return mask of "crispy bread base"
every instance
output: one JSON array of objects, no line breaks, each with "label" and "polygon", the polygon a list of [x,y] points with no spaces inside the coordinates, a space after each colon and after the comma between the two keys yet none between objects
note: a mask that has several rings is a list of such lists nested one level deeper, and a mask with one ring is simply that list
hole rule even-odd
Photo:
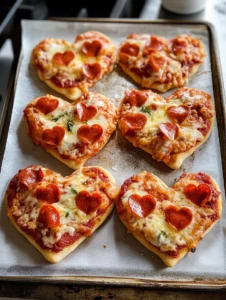
[{"label": "crispy bread base", "polygon": [[[44,249],[39,246],[32,237],[23,231],[17,224],[14,219],[11,215],[7,215],[12,223],[18,231],[20,233],[42,254],[47,261],[51,263],[55,263],[59,262],[68,255],[80,245],[87,237],[88,236],[83,236],[81,237],[72,244],[66,247],[61,251],[57,253],[53,251],[48,249]],[[104,221],[105,221],[112,211],[114,207],[114,202],[113,202],[102,216],[98,216],[99,220],[95,225],[92,230],[92,234],[99,226],[101,226]],[[97,167],[100,169],[107,175],[112,183],[116,185],[115,181],[111,174],[109,173],[104,169],[100,167]],[[7,193],[6,194],[5,192],[4,201],[8,212],[9,206],[8,208]],[[7,188],[6,191],[7,192]]]},{"label": "crispy bread base", "polygon": [[[187,151],[177,154],[172,155],[170,160],[169,163],[166,163],[170,168],[175,169],[179,169],[184,161],[186,159],[193,153],[202,145],[206,142],[210,135],[212,131],[214,123],[214,118],[211,119],[211,124],[210,129],[208,133],[204,138],[203,136],[203,140],[195,145],[195,146],[191,148]],[[149,148],[143,147],[138,147],[141,149],[147,152],[152,155],[151,151]]]},{"label": "crispy bread base", "polygon": [[44,82],[51,88],[61,94],[68,98],[68,99],[72,101],[76,100],[84,94],[87,94],[88,92],[88,87],[91,85],[85,85],[78,88],[79,87],[63,88],[59,87],[56,85],[50,80],[44,78],[42,73],[39,69],[38,71],[37,69],[39,78]]},{"label": "crispy bread base", "polygon": [[[214,117],[210,119],[210,127],[209,131],[205,137],[203,137],[203,140],[195,145],[196,146],[192,147],[188,150],[181,153],[171,155],[171,158],[169,162],[164,164],[166,164],[166,165],[173,169],[179,169],[183,163],[185,159],[186,159],[190,156],[202,145],[206,142],[210,135],[212,131],[214,124]],[[128,136],[123,135],[126,139],[130,141],[133,145],[134,146],[139,148],[150,154],[152,157],[152,152],[150,148],[141,146],[134,142],[132,138],[128,138]],[[123,102],[121,102],[119,110],[120,112],[122,107]],[[122,134],[122,131],[120,127],[120,123],[119,121],[119,127]],[[212,109],[214,109],[213,106],[212,101],[211,104]]]},{"label": "crispy bread base", "polygon": [[[45,151],[49,153],[60,161],[66,165],[70,168],[74,170],[75,170],[83,166],[87,160],[88,160],[94,156],[101,151],[108,142],[116,128],[116,124],[114,129],[109,136],[101,146],[96,152],[91,154],[87,154],[77,160],[77,162],[71,159],[65,159],[61,157],[57,150],[49,148],[49,149],[44,148],[43,146],[39,144]],[[27,121],[25,117],[23,117],[23,119],[25,122],[27,128],[27,132],[29,132],[29,126]],[[33,99],[28,105],[35,103],[40,97]],[[64,100],[67,104],[68,102]],[[30,135],[29,137],[31,138]],[[63,100],[62,98],[61,100]]]},{"label": "crispy bread base", "polygon": [[[124,72],[128,75],[137,83],[141,85],[141,87],[145,88],[150,89],[150,88],[158,91],[162,93],[174,88],[179,87],[184,85],[187,81],[182,85],[177,85],[169,83],[167,84],[161,84],[153,83],[149,85],[147,84],[143,85],[142,82],[142,78],[137,75],[129,70],[125,65],[119,62],[118,63]],[[193,66],[191,71],[189,75],[189,78],[195,74],[199,68],[201,64],[197,64]]]},{"label": "crispy bread base", "polygon": [[[173,257],[166,254],[167,253],[162,252],[156,247],[151,244],[143,235],[137,232],[132,232],[133,236],[142,244],[149,250],[151,251],[160,257],[165,264],[166,266],[171,267],[175,266],[186,254],[190,252],[191,248],[182,248],[179,252],[177,257]],[[200,240],[213,228],[218,221],[221,215],[222,211],[222,199],[221,194],[220,194],[217,201],[218,201],[218,205],[217,209],[219,214],[219,218],[211,224],[211,225],[202,235]],[[210,176],[214,187],[219,191],[220,190],[218,185],[212,177]],[[125,221],[121,215],[119,215],[120,218],[123,224],[127,227],[127,225]],[[196,247],[198,245],[199,241],[194,246],[192,247]]]}]

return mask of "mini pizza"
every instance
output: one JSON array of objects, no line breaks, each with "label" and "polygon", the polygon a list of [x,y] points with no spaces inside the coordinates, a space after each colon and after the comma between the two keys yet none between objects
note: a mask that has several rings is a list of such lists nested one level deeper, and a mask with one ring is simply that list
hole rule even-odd
[{"label": "mini pizza", "polygon": [[161,37],[144,34],[140,35],[136,34],[131,34],[121,45],[118,52],[118,62],[125,73],[129,75],[132,79],[143,87],[155,89],[161,92],[164,92],[172,88],[182,86],[186,84],[189,77],[195,74],[202,63],[203,63],[205,55],[204,47],[200,39],[187,35],[180,35],[170,40]]},{"label": "mini pizza", "polygon": [[49,262],[54,263],[58,262],[70,253],[99,227],[105,220],[113,209],[114,201],[118,191],[114,179],[105,169],[98,167],[88,167],[80,168],[69,176],[63,177],[59,174],[40,166],[30,166],[18,172],[9,183],[5,195],[5,200],[9,218],[18,231],[34,246],[38,249],[41,253]]},{"label": "mini pizza", "polygon": [[207,140],[212,130],[214,121],[214,111],[210,95],[202,91],[191,88],[184,87],[179,89],[167,98],[164,98],[157,94],[150,91],[131,90],[126,92],[120,107],[119,118],[119,127],[122,133],[134,146],[142,149],[152,155],[153,158],[164,163],[173,169],[178,169],[186,158],[188,157]]},{"label": "mini pizza", "polygon": [[124,182],[121,188],[116,204],[118,213],[122,222],[133,235],[139,241],[147,248],[159,256],[167,266],[172,267],[179,261],[189,252],[194,252],[200,240],[210,231],[220,218],[222,209],[222,200],[220,191],[218,186],[211,176],[203,173],[197,173],[183,174],[171,189],[154,174],[144,171],[139,174],[133,176]]},{"label": "mini pizza", "polygon": [[90,31],[83,34],[79,34],[73,44],[71,44],[64,40],[51,38],[41,41],[34,49],[32,55],[32,61],[36,68],[37,68],[40,79],[53,89],[58,92],[64,95],[71,100],[75,100],[88,92],[88,88],[92,86],[104,76],[112,71],[116,58],[116,48],[108,37],[99,32]]},{"label": "mini pizza", "polygon": [[90,93],[81,98],[79,102],[71,104],[59,98],[49,95],[37,98],[29,103],[24,112],[24,119],[28,128],[28,134],[32,140],[37,145],[41,145],[43,148],[72,169],[76,169],[83,165],[88,160],[100,151],[108,141],[111,135],[116,128],[117,118],[117,109],[109,99],[102,95],[95,93]]}]

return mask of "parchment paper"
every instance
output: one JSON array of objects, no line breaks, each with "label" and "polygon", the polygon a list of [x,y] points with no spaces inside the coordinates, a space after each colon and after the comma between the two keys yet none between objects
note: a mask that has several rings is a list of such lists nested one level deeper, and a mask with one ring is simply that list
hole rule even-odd
[{"label": "parchment paper", "polygon": [[[97,231],[64,260],[54,265],[49,264],[29,242],[17,232],[8,219],[4,203],[2,203],[0,223],[1,227],[0,234],[1,253],[0,258],[0,275],[5,276],[64,276],[74,275],[127,277],[134,278],[151,278],[155,280],[176,280],[204,278],[209,279],[226,279],[225,250],[226,216],[224,211],[222,218],[209,234],[200,243],[195,254],[191,253],[173,268],[167,268],[158,257],[144,247],[128,233],[115,212],[110,217]],[[190,33],[202,39],[204,43],[207,54],[204,64],[196,75],[190,79],[188,86],[201,89],[213,95],[209,47],[209,39],[208,32],[205,26],[199,25],[180,26],[176,25],[125,24],[95,23],[68,23],[49,21],[22,21],[22,49],[23,59],[20,67],[12,115],[0,178],[0,196],[2,200],[8,182],[20,169],[32,164],[38,164],[51,169],[64,175],[68,175],[73,171],[44,151],[41,147],[35,146],[27,135],[25,125],[22,121],[22,112],[28,102],[37,97],[49,93],[63,98],[38,79],[36,72],[30,64],[30,57],[33,47],[41,40],[49,37],[60,38],[73,42],[77,34],[91,30],[100,31],[108,35],[117,46],[129,34],[135,32],[161,35],[169,38],[181,33]],[[144,170],[151,171],[170,185],[184,172],[204,172],[210,174],[218,183],[222,191],[223,201],[224,197],[223,179],[217,127],[215,121],[215,127],[209,139],[201,149],[184,162],[182,168],[176,171],[172,170],[163,164],[155,161],[143,151],[135,148],[117,131],[103,150],[86,164],[89,165],[99,165],[110,171],[120,185],[129,177]],[[136,86],[131,80],[116,67],[114,71],[90,90],[99,92],[109,97],[118,104],[125,90]],[[103,247],[104,243],[107,247]]]}]

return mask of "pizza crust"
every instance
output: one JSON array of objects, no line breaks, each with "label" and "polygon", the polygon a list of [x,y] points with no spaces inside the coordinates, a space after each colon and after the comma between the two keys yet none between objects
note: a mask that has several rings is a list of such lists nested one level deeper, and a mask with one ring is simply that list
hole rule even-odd
[{"label": "pizza crust", "polygon": [[[66,247],[61,251],[57,253],[48,249],[44,249],[39,246],[34,240],[34,239],[22,230],[21,229],[17,224],[14,219],[11,215],[8,215],[10,219],[10,220],[17,230],[20,233],[41,253],[48,262],[53,263],[57,263],[59,262],[77,248],[87,237],[88,236],[83,236],[81,237],[72,244]],[[105,221],[112,211],[114,207],[113,203],[107,210],[105,214],[101,217],[99,222],[94,226],[91,234],[93,234],[96,229]],[[8,211],[8,206],[6,194],[4,198],[4,200]]]},{"label": "pizza crust", "polygon": [[[36,141],[31,135],[29,135],[33,142],[38,145],[42,145],[40,146],[45,149],[45,151],[49,153],[59,160],[60,161],[72,169],[75,170],[84,165],[86,161],[93,157],[94,156],[106,145],[110,138],[113,132],[115,131],[116,127],[117,114],[117,110],[113,104],[113,103],[110,104],[106,102],[106,100],[110,101],[109,99],[104,96],[100,94],[94,93],[92,93],[94,96],[97,95],[105,102],[105,107],[108,105],[109,110],[113,109],[112,110],[111,114],[112,122],[107,124],[107,127],[101,138],[96,142],[93,145],[95,149],[95,152],[92,148],[93,151],[88,154],[82,155],[82,156],[75,159],[68,158],[68,159],[63,158],[56,149],[52,148],[44,147],[41,140],[41,143],[40,141],[41,137],[37,138],[37,134],[35,136]],[[79,99],[72,104],[70,104],[66,101],[48,94],[47,97],[57,99],[60,101],[64,101],[66,106],[65,105],[65,109],[67,109],[67,105],[75,105],[80,102],[83,102]],[[38,97],[31,101],[25,109],[35,104],[41,97]],[[27,132],[29,133],[30,127],[28,123],[29,118],[27,119],[24,115],[23,119],[25,122],[27,128]],[[29,114],[32,114],[32,123],[36,121],[37,117],[35,119],[34,114],[34,112],[29,112]],[[102,96],[103,98],[100,97]]]},{"label": "pizza crust", "polygon": [[[33,50],[31,58],[31,63],[36,67],[39,78],[51,88],[61,94],[67,97],[71,101],[76,100],[82,96],[88,94],[88,89],[94,85],[97,81],[101,80],[104,76],[112,71],[116,60],[116,47],[108,37],[101,33],[96,31],[89,31],[83,34],[79,34],[73,43],[69,43],[61,39],[48,38],[37,44]],[[62,45],[65,51],[72,51],[75,56],[72,60],[72,65],[69,64],[62,67],[58,66],[52,62],[51,51],[51,45]],[[102,53],[92,57],[87,56],[83,52],[81,55],[81,50],[82,44],[80,43],[90,42],[97,40],[102,44],[103,48],[101,49]],[[90,78],[84,75],[82,67],[86,63],[98,63],[101,71],[95,78]],[[73,80],[81,80],[76,82],[76,86],[68,87],[62,87],[51,80],[56,74],[64,75],[62,80],[68,79]],[[61,48],[58,53],[64,53]]]},{"label": "pizza crust", "polygon": [[[214,123],[214,117],[213,119],[212,117],[211,122],[210,130],[206,136],[204,136],[202,141],[198,143],[193,147],[188,150],[181,153],[176,154],[172,155],[170,160],[168,164],[167,162],[166,165],[173,169],[179,169],[185,160],[190,156],[202,145],[206,142],[210,135],[212,131]],[[139,146],[139,148],[152,155],[152,153],[149,148]],[[135,144],[134,146],[136,146]]]},{"label": "pizza crust", "polygon": [[[206,142],[210,135],[213,129],[214,123],[214,117],[208,119],[210,122],[210,127],[206,135],[202,137],[201,141],[196,143],[196,145],[185,151],[174,154],[170,154],[170,158],[169,162],[163,162],[168,166],[173,169],[179,169],[185,160],[190,156],[201,146]],[[122,127],[121,119],[127,114],[135,114],[134,110],[132,105],[130,110],[123,109],[125,96],[120,104],[119,111],[119,128],[124,137],[132,143],[134,147],[138,147],[151,155],[155,159],[156,159],[153,154],[155,153],[151,147],[144,145],[140,142],[139,134],[133,135],[135,136],[123,134]],[[205,97],[209,97],[209,104],[212,111],[214,114],[214,109],[213,105],[211,101],[211,96],[199,90],[185,87],[177,89],[174,93],[163,99],[160,95],[151,91],[152,90],[146,91],[155,95],[155,98],[159,101],[164,100],[169,101],[174,98],[174,95],[180,99],[181,95],[185,92],[190,90],[196,92],[198,96],[201,94]],[[178,126],[183,126],[183,122],[182,124]],[[133,90],[136,91],[140,90]],[[139,133],[139,129],[138,132]]]},{"label": "pizza crust", "polygon": [[[12,224],[14,225],[18,232],[22,234],[39,252],[43,255],[45,259],[51,263],[56,263],[60,261],[65,257],[68,255],[78,247],[88,236],[82,236],[72,244],[68,246],[63,248],[64,249],[59,252],[55,252],[49,249],[44,249],[40,247],[30,235],[25,232],[20,228],[11,214],[7,214]],[[107,209],[103,215],[97,215],[95,218],[96,222],[92,229],[90,237],[93,234],[96,229],[102,225],[102,224],[108,217],[111,213],[114,207],[114,202],[112,202]],[[111,184],[115,187],[117,186],[115,180],[111,174],[104,169],[100,167],[94,166],[91,167],[97,168],[103,172],[108,178]],[[8,186],[7,188],[4,196],[4,200],[6,207],[7,211],[9,211],[9,208],[7,198],[7,194]],[[67,177],[74,176],[72,175],[79,171],[80,170],[77,170]],[[115,198],[118,192],[118,189],[116,188],[117,189],[114,194]],[[82,168],[85,169],[86,167]]]},{"label": "pizza crust", "polygon": [[[167,254],[168,253],[161,252],[158,248],[153,245],[146,239],[144,235],[139,232],[133,231],[130,226],[129,230],[138,241],[146,247],[146,248],[154,253],[162,259],[166,266],[171,267],[175,266],[180,260],[190,252],[192,248],[196,248],[201,239],[213,228],[218,221],[221,215],[222,211],[222,198],[221,193],[218,197],[217,201],[218,205],[216,211],[219,217],[206,229],[202,235],[199,240],[196,240],[196,243],[194,243],[188,247],[188,246],[183,248],[179,250],[177,257],[173,257]],[[219,187],[215,180],[209,175],[208,176],[210,177],[213,187],[218,191],[220,191]],[[128,228],[126,220],[123,218],[123,214],[119,214],[119,216],[122,222],[125,226],[127,228]],[[165,184],[166,183],[162,182],[162,185],[168,188]],[[117,199],[117,203],[116,204],[118,203],[119,199]],[[176,182],[176,183],[180,181],[180,179]]]},{"label": "pizza crust", "polygon": [[41,71],[39,69],[38,71],[38,75],[40,79],[44,82],[51,88],[61,94],[68,98],[68,99],[72,101],[76,100],[82,96],[84,93],[84,95],[88,93],[88,87],[90,86],[85,87],[85,85],[78,88],[79,87],[63,88],[59,87],[56,85],[50,80],[45,79],[43,76]]}]

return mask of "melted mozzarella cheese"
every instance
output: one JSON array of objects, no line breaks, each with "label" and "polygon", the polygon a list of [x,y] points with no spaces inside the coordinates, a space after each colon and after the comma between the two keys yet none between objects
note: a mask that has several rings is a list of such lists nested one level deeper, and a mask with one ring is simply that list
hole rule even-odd
[{"label": "melted mozzarella cheese", "polygon": [[[208,216],[214,213],[212,209],[201,207],[197,207],[194,203],[187,199],[183,193],[172,189],[168,189],[168,200],[159,201],[156,197],[156,206],[153,212],[149,214],[146,218],[141,218],[133,216],[129,211],[127,212],[126,219],[129,226],[130,230],[141,234],[152,244],[159,248],[162,252],[173,251],[177,250],[177,246],[192,245],[207,228],[210,222],[208,218],[203,218],[200,216]],[[187,207],[191,210],[193,217],[191,222],[187,227],[180,231],[174,230],[165,220],[164,209],[173,204],[179,209],[183,207]],[[149,194],[142,188],[142,183],[144,179],[142,179],[142,172],[140,175],[140,181],[132,183],[121,200],[125,208],[128,209],[128,199],[133,193],[142,196]],[[150,182],[150,185],[154,185],[155,189],[160,190],[166,186],[158,179],[158,181]],[[197,186],[197,181],[184,178],[184,184],[188,184],[193,183]],[[145,184],[149,184],[146,180]],[[194,236],[194,230],[196,234]]]}]

